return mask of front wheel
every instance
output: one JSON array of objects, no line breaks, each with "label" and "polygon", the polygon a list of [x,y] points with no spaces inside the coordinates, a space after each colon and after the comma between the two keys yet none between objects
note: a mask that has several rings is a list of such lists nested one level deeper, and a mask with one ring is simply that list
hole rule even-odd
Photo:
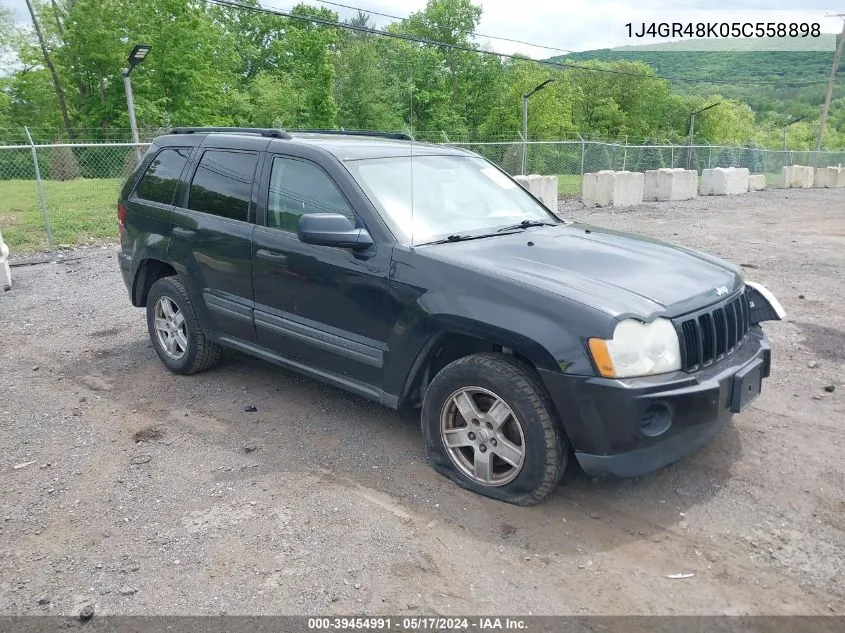
[{"label": "front wheel", "polygon": [[478,354],[459,359],[442,369],[431,382],[423,401],[421,425],[429,460],[434,468],[463,487],[483,495],[518,505],[531,505],[540,502],[556,488],[565,469],[568,457],[568,445],[548,395],[535,372],[522,362],[504,354]]}]

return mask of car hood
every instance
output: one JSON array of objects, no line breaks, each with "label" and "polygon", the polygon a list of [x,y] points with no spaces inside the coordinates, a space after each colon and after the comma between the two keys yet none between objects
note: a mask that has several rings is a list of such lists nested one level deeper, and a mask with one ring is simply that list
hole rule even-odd
[{"label": "car hood", "polygon": [[571,299],[619,318],[634,317],[649,320],[659,315],[674,316],[706,306],[737,290],[743,284],[739,268],[714,256],[640,236],[618,232],[578,223],[531,228],[524,231],[473,240],[420,247],[417,252],[428,257],[508,279]]}]

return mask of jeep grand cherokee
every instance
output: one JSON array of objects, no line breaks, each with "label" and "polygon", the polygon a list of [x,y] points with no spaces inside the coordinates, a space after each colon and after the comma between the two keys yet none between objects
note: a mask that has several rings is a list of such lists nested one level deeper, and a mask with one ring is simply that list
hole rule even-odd
[{"label": "jeep grand cherokee", "polygon": [[185,128],[157,138],[119,197],[120,266],[133,305],[146,308],[148,330],[159,358],[171,372],[190,374],[208,369],[228,347],[303,373],[394,408],[421,407],[422,435],[430,465],[463,487],[500,500],[525,505],[538,502],[555,489],[572,454],[589,474],[631,476],[660,468],[698,449],[758,395],[770,368],[770,346],[759,322],[783,317],[782,308],[766,289],[743,280],[737,267],[709,255],[649,239],[562,220],[498,168],[475,154],[449,147],[416,143],[400,134],[296,133],[265,129]]}]

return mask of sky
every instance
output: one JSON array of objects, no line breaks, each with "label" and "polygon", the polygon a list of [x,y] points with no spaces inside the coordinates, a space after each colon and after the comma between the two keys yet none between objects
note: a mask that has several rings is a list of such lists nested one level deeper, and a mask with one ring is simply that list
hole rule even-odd
[{"label": "sky", "polygon": [[[483,8],[483,14],[478,32],[574,51],[665,41],[672,38],[659,38],[647,41],[626,39],[626,23],[633,24],[670,21],[687,22],[704,18],[712,22],[768,22],[774,19],[820,23],[822,32],[838,32],[843,24],[838,18],[823,18],[825,13],[834,13],[834,7],[840,0],[507,0],[472,0]],[[341,4],[403,17],[426,6],[426,0],[336,0]],[[536,58],[543,58],[563,53],[557,50],[534,47],[507,42],[478,38],[477,42],[488,44],[498,52],[509,54],[520,53]],[[0,0],[2,4],[14,9],[16,21],[29,22],[29,16],[24,0]],[[285,0],[261,0],[264,7],[289,10],[297,1]],[[309,4],[321,4],[337,12],[341,19],[352,17],[356,11],[309,0]],[[373,15],[376,26],[383,27],[392,20]],[[691,12],[703,8],[709,9],[705,13]],[[774,9],[790,12],[774,15]],[[838,12],[845,13],[844,6]]]}]

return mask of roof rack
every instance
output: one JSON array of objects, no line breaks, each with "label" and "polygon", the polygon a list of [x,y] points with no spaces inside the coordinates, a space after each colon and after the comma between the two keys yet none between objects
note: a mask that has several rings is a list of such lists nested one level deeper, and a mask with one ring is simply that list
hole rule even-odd
[{"label": "roof rack", "polygon": [[403,140],[414,141],[413,135],[403,132],[388,132],[384,131],[329,129],[297,129],[290,132],[299,133],[314,133],[330,135],[339,135],[358,136],[384,138],[398,140]]},{"label": "roof rack", "polygon": [[281,129],[264,128],[226,127],[178,127],[173,129],[168,133],[173,134],[215,133],[248,134],[254,134],[270,138],[289,139],[293,138],[287,132]]}]

